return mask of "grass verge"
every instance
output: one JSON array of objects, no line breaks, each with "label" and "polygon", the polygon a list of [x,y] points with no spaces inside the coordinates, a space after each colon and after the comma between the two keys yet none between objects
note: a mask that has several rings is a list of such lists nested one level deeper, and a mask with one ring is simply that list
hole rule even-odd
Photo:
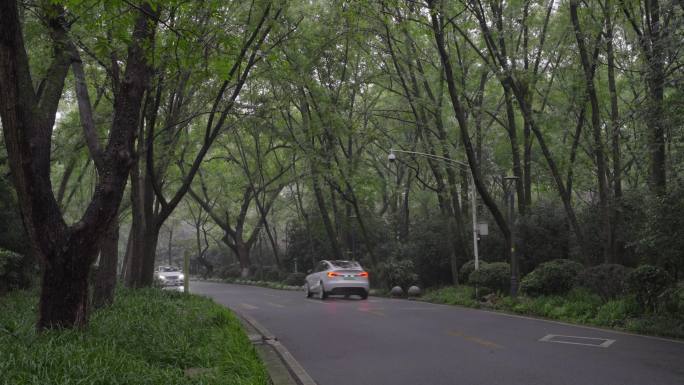
[{"label": "grass verge", "polygon": [[530,316],[540,317],[572,323],[611,328],[638,333],[684,339],[684,318],[681,313],[642,314],[632,297],[625,297],[610,301],[604,302],[596,295],[584,290],[576,289],[564,296],[542,296],[534,298],[523,296],[516,298],[505,296],[490,296],[488,302],[483,302],[475,300],[475,291],[473,287],[463,285],[456,287],[446,287],[429,291],[420,299],[429,302],[494,310]]},{"label": "grass verge", "polygon": [[93,312],[88,327],[84,330],[56,330],[39,334],[34,330],[37,307],[37,295],[31,292],[14,292],[0,300],[0,384],[151,384],[227,384],[236,385],[269,384],[268,374],[236,318],[230,311],[205,298],[157,289],[120,289],[114,306]]}]

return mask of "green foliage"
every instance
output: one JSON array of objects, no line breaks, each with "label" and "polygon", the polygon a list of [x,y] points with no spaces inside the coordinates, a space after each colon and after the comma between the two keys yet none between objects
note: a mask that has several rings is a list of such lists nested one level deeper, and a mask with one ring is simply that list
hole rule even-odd
[{"label": "green foliage", "polygon": [[[10,182],[4,176],[8,169],[0,163],[0,249],[4,248],[10,250],[20,253],[27,253],[28,236],[25,231],[14,189]],[[0,150],[4,150],[4,143],[0,142]]]},{"label": "green foliage", "polygon": [[422,300],[430,302],[471,307],[479,307],[478,301],[475,298],[475,290],[473,287],[462,285],[458,286],[450,286],[437,289],[429,290],[422,296]]},{"label": "green foliage", "polygon": [[284,273],[274,266],[270,266],[272,267],[264,267],[262,280],[268,281],[271,282],[280,282],[284,277]]},{"label": "green foliage", "polygon": [[623,298],[611,300],[601,305],[598,309],[593,321],[598,325],[614,327],[624,327],[626,320],[639,314],[639,310],[635,300],[633,297],[623,297]]},{"label": "green foliage", "polygon": [[418,278],[414,271],[414,263],[410,260],[402,260],[392,257],[378,265],[376,276],[383,286],[389,289],[395,286],[400,286],[405,290],[410,286],[416,283]]},{"label": "green foliage", "polygon": [[240,278],[241,274],[241,270],[239,266],[240,265],[232,264],[234,265],[225,266],[221,267],[218,272],[218,277],[223,279],[234,278]]},{"label": "green foliage", "polygon": [[[206,298],[153,289],[119,290],[116,303],[110,307],[93,313],[89,327],[84,330],[53,330],[37,335],[34,324],[37,295],[27,292],[16,292],[0,300],[0,356],[7,358],[0,360],[0,372],[5,383],[30,385],[87,383],[92,384],[245,384],[268,384],[268,375],[235,316],[229,311]],[[201,369],[197,376],[187,377],[184,370]]]},{"label": "green foliage", "polygon": [[576,277],[576,285],[585,288],[598,295],[605,301],[616,298],[624,294],[626,287],[626,278],[629,271],[626,267],[618,264],[601,264],[584,270]]},{"label": "green foliage", "polygon": [[305,282],[305,280],[306,274],[304,273],[298,272],[296,273],[292,273],[288,274],[283,282],[285,285],[292,286],[303,286]]},{"label": "green foliage", "polygon": [[511,270],[509,264],[504,262],[495,262],[493,263],[488,263],[480,266],[479,270],[473,271],[469,276],[468,282],[471,284],[486,288],[502,293],[508,293],[510,286]]},{"label": "green foliage", "polygon": [[448,227],[445,220],[427,217],[414,224],[408,241],[409,245],[404,252],[405,256],[413,261],[415,267],[415,271],[424,287],[439,286],[452,283],[451,267],[450,262],[451,245],[444,240],[451,239],[454,235],[448,233]]},{"label": "green foliage", "polygon": [[674,275],[684,270],[684,258],[682,258],[682,250],[684,250],[684,236],[681,235],[684,228],[684,178],[672,180],[671,187],[664,196],[647,195],[643,205],[646,213],[646,217],[642,224],[636,246],[642,257],[642,262],[662,267]]},{"label": "green foliage", "polygon": [[647,265],[642,265],[631,271],[627,277],[627,283],[629,292],[635,296],[638,304],[643,311],[657,313],[664,300],[663,295],[671,284],[670,279],[666,271],[655,266]]},{"label": "green foliage", "polygon": [[562,294],[567,292],[572,288],[575,278],[583,268],[581,264],[572,260],[562,259],[552,260],[541,264],[521,280],[521,290],[525,293],[532,296]]},{"label": "green foliage", "polygon": [[534,203],[528,210],[525,216],[521,217],[518,228],[519,250],[521,257],[521,272],[526,273],[533,270],[542,263],[553,260],[568,258],[571,233],[568,229],[566,215],[559,202],[546,199]]},{"label": "green foliage", "polygon": [[0,248],[0,296],[11,290],[21,289],[29,287],[33,280],[37,272],[35,270],[33,264],[20,254]]},{"label": "green foliage", "polygon": [[[469,283],[469,277],[472,272],[475,271],[475,260],[470,260],[461,265],[458,272],[459,274],[459,283],[464,284]],[[481,267],[487,263],[487,262],[483,260],[479,260],[479,267]]]}]

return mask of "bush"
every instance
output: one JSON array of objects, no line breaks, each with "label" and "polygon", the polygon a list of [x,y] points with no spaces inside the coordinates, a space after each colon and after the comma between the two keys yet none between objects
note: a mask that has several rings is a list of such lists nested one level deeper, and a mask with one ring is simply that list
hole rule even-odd
[{"label": "bush", "polygon": [[391,258],[386,261],[379,264],[377,270],[378,279],[382,282],[387,289],[390,289],[394,286],[399,286],[403,288],[407,288],[415,283],[418,278],[414,271],[414,266],[412,260],[398,260],[394,258]]},{"label": "bush", "polygon": [[279,282],[283,279],[284,275],[276,266],[271,266],[273,267],[265,267],[264,266],[262,275],[260,278],[265,281],[272,282]]},{"label": "bush", "polygon": [[525,293],[532,296],[562,294],[567,293],[572,287],[575,279],[583,267],[580,263],[565,259],[559,259],[543,263],[536,267],[531,273],[524,277],[521,283],[521,290]]},{"label": "bush", "polygon": [[23,256],[17,253],[8,250],[0,249],[0,295],[1,295],[11,290],[26,288],[32,283],[32,269],[27,267]]},{"label": "bush", "polygon": [[669,277],[665,271],[659,267],[648,265],[642,265],[630,272],[627,278],[629,292],[635,295],[638,304],[642,311],[657,313],[662,300],[662,294],[664,294],[670,285],[670,281]]},{"label": "bush", "polygon": [[221,268],[218,272],[218,274],[219,278],[224,279],[231,279],[240,278],[241,276],[241,270],[239,266],[240,265],[235,264],[235,265],[226,266]]},{"label": "bush", "polygon": [[290,286],[303,286],[305,282],[305,280],[306,274],[297,272],[298,273],[292,273],[288,274],[284,281],[284,284]]},{"label": "bush", "polygon": [[598,295],[605,301],[618,298],[624,294],[626,290],[626,279],[629,269],[624,266],[617,264],[602,264],[585,269],[577,276],[576,283],[577,286],[585,288]]},{"label": "bush", "polygon": [[[469,276],[475,269],[475,260],[469,260],[462,265],[459,269],[459,283],[464,284],[468,283]],[[479,266],[482,266],[487,263],[483,260],[479,260]]]},{"label": "bush", "polygon": [[469,275],[468,282],[471,284],[488,288],[498,292],[507,293],[510,287],[511,270],[509,264],[504,262],[487,263],[480,266],[479,270],[474,271]]}]

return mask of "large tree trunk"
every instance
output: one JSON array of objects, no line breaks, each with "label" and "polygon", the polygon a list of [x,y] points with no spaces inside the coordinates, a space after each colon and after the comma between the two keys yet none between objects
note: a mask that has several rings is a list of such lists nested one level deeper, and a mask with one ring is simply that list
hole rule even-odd
[{"label": "large tree trunk", "polygon": [[237,256],[240,267],[241,273],[241,278],[245,278],[249,277],[251,264],[250,257],[250,245],[246,243],[238,241],[236,245]]},{"label": "large tree trunk", "polygon": [[37,328],[42,329],[56,327],[81,327],[87,325],[88,315],[88,278],[90,267],[88,261],[92,261],[92,255],[97,251],[96,247],[73,248],[73,246],[56,255],[48,256],[49,263],[43,264],[39,310],[40,314]]},{"label": "large tree trunk", "polygon": [[96,271],[94,279],[93,304],[96,308],[107,306],[112,304],[114,300],[114,291],[116,286],[117,276],[118,249],[119,229],[119,222],[116,216],[110,224],[101,242],[99,266]]}]

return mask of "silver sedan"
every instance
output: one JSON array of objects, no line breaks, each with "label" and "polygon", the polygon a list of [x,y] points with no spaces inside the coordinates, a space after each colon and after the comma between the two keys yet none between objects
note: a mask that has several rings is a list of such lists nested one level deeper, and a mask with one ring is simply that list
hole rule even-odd
[{"label": "silver sedan", "polygon": [[307,298],[316,294],[318,298],[324,299],[331,295],[358,295],[363,299],[367,299],[369,290],[369,279],[368,274],[357,261],[321,260],[314,269],[309,271],[305,283],[305,289]]}]

